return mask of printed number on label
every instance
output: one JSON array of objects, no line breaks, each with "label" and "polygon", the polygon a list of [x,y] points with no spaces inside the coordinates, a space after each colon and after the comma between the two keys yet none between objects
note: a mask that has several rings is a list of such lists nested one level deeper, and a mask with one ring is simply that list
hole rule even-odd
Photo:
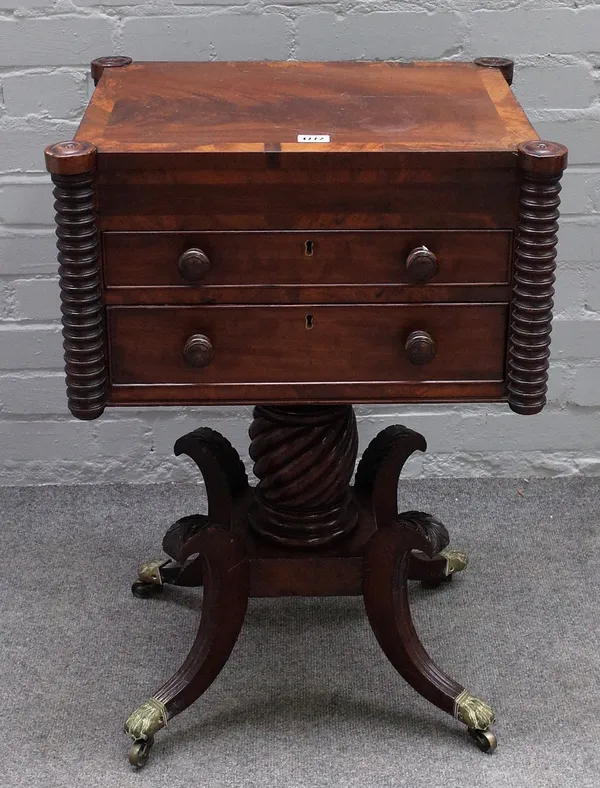
[{"label": "printed number on label", "polygon": [[297,138],[298,143],[331,143],[330,135],[326,134],[300,134]]}]

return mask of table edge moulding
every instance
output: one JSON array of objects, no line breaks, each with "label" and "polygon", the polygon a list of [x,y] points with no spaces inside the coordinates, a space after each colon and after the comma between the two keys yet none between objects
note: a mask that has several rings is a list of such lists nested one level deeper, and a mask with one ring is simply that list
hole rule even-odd
[{"label": "table edge moulding", "polygon": [[[132,589],[137,598],[161,593],[166,585],[204,588],[198,637],[180,669],[128,718],[124,728],[133,741],[128,759],[136,768],[145,765],[157,731],[201,696],[223,668],[239,636],[249,597],[362,595],[372,631],[392,665],[426,699],[464,724],[481,751],[494,752],[493,709],[437,667],[418,638],[409,609],[408,580],[436,588],[466,568],[467,556],[450,547],[446,527],[429,513],[398,510],[397,495],[402,467],[413,453],[427,450],[424,436],[402,425],[389,426],[372,440],[359,461],[354,402],[503,401],[518,415],[535,415],[546,406],[561,177],[568,160],[564,145],[539,139],[512,94],[513,62],[505,58],[480,58],[471,63],[372,63],[134,64],[131,58],[119,56],[94,59],[91,70],[96,90],[74,140],[48,146],[44,154],[54,187],[68,410],[78,419],[96,420],[108,405],[255,404],[249,447],[259,485],[251,487],[238,452],[222,435],[204,426],[177,439],[174,452],[196,463],[206,486],[207,512],[179,519],[162,540],[167,557],[143,564]],[[316,117],[334,103],[344,132],[323,142],[325,129],[297,129],[299,142],[288,138],[297,101],[313,108]],[[253,109],[230,86],[237,75],[257,86],[268,72],[273,78],[273,107]],[[366,138],[342,115],[347,102],[356,114],[367,104],[382,122]],[[431,114],[425,123],[396,114],[390,103],[412,79],[408,103]],[[195,87],[191,98],[172,74],[211,74],[211,88]],[[136,138],[128,128],[154,83],[159,89]],[[185,132],[201,105],[207,113],[193,145]],[[126,107],[115,100],[120,85],[142,97]],[[238,122],[250,130],[246,142],[231,142]],[[284,107],[269,139],[265,139],[278,100]],[[285,267],[297,255],[314,268]],[[470,110],[473,123],[451,137]],[[462,108],[453,110],[453,79]],[[326,101],[313,94],[325,85]]]}]

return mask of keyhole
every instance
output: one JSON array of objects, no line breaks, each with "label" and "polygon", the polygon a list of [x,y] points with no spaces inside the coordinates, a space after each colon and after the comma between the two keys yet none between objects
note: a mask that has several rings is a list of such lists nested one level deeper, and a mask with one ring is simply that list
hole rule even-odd
[{"label": "keyhole", "polygon": [[313,256],[314,252],[314,245],[313,241],[309,240],[308,239],[305,243],[305,254],[308,258],[309,257]]},{"label": "keyhole", "polygon": [[309,330],[313,329],[314,325],[314,321],[313,316],[312,314],[307,314],[305,317],[305,328]]}]

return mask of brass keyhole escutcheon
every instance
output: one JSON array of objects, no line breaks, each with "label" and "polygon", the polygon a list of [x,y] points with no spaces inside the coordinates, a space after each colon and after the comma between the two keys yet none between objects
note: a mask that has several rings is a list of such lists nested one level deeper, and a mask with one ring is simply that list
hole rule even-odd
[{"label": "brass keyhole escutcheon", "polygon": [[314,327],[314,320],[313,315],[309,313],[310,314],[306,314],[305,319],[305,328],[308,330],[312,330]]},{"label": "brass keyhole escutcheon", "polygon": [[310,257],[314,256],[314,242],[308,239],[305,243],[305,256]]}]

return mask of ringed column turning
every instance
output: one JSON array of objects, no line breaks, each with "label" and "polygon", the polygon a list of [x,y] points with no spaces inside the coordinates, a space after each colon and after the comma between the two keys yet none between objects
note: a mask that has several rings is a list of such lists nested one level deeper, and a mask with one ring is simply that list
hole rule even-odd
[{"label": "ringed column turning", "polygon": [[509,406],[516,413],[527,415],[539,413],[546,403],[556,259],[556,251],[560,198],[560,180],[567,163],[567,148],[558,143],[535,140],[520,145],[518,149],[518,162],[522,178],[520,190],[520,212],[515,241],[514,266],[514,288],[508,349],[508,380]]},{"label": "ringed column turning", "polygon": [[71,413],[79,419],[90,420],[99,417],[105,409],[108,385],[105,326],[100,279],[99,244],[95,215],[95,190],[94,186],[97,151],[94,145],[81,141],[67,141],[48,146],[45,151],[46,165],[54,184],[55,210],[64,353],[68,406]]}]

